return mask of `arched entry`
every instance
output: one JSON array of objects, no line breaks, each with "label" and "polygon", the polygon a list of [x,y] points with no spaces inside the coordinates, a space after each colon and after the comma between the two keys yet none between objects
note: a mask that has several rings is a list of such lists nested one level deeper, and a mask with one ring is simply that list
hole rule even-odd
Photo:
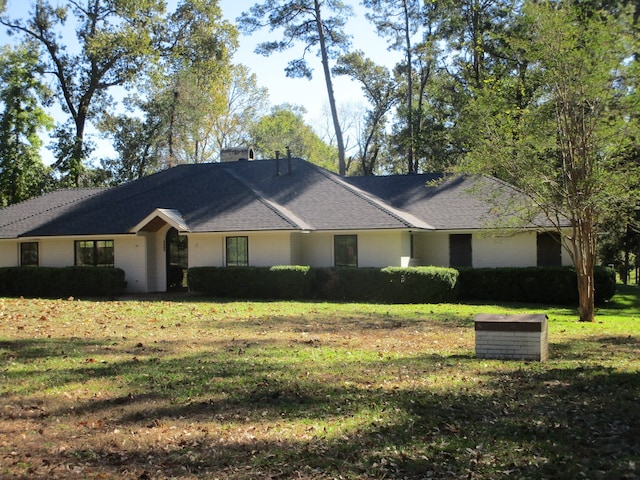
[{"label": "arched entry", "polygon": [[188,237],[179,235],[175,228],[170,228],[166,235],[166,265],[167,291],[175,291],[186,290],[187,286],[186,279],[186,275],[188,267]]}]

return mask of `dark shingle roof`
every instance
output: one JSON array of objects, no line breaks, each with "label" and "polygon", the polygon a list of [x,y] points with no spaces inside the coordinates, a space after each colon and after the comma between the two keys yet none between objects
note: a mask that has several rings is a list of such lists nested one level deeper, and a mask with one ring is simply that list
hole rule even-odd
[{"label": "dark shingle roof", "polygon": [[63,189],[21,203],[15,204],[0,210],[0,238],[14,238],[34,229],[40,228],[45,223],[58,216],[63,215],[67,212],[77,207],[78,204],[103,191],[103,189]]},{"label": "dark shingle roof", "polygon": [[408,175],[353,177],[346,180],[377,196],[399,209],[404,210],[420,218],[427,219],[434,228],[447,230],[488,228],[496,220],[491,213],[494,207],[489,200],[497,189],[504,191],[507,187],[494,179],[480,176],[456,176],[448,179],[438,174],[415,174]]},{"label": "dark shingle roof", "polygon": [[[310,230],[420,229],[458,229],[481,228],[491,208],[489,204],[469,191],[480,177],[457,177],[436,186],[430,184],[437,176],[419,175],[343,178],[300,159],[281,159],[178,166],[121,186],[108,189],[62,190],[0,210],[0,237],[111,234],[127,233],[157,209],[179,213],[190,232],[208,232]],[[494,187],[500,182],[484,178],[487,185]]]}]

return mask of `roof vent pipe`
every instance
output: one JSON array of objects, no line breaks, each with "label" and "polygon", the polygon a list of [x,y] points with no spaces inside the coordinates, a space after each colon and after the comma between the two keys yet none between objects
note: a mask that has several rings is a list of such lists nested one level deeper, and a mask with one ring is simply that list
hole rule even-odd
[{"label": "roof vent pipe", "polygon": [[276,165],[276,176],[279,176],[280,174],[280,167],[279,163],[280,157],[280,151],[278,150],[275,151]]},{"label": "roof vent pipe", "polygon": [[288,174],[291,175],[291,150],[289,146],[286,147],[287,152],[288,166]]}]

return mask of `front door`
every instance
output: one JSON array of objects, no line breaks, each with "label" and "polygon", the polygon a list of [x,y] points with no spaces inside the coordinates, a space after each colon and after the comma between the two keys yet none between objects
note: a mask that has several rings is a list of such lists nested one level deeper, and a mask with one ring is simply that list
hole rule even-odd
[{"label": "front door", "polygon": [[188,238],[185,236],[181,236],[175,228],[170,228],[166,235],[166,264],[167,270],[166,274],[167,282],[167,291],[175,291],[186,290],[187,286],[187,280],[186,276],[188,267]]}]

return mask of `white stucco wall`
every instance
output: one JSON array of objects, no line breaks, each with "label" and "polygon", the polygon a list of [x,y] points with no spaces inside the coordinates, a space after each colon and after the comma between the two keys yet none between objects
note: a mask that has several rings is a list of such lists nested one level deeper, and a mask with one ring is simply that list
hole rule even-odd
[{"label": "white stucco wall", "polygon": [[326,267],[333,266],[333,235],[327,232],[313,232],[306,234],[302,234],[301,241],[301,247],[302,253],[300,259],[300,264],[315,267]]},{"label": "white stucco wall", "polygon": [[40,265],[47,267],[57,267],[74,266],[74,238],[44,238],[39,240],[39,249]]},{"label": "white stucco wall", "polygon": [[125,279],[127,283],[125,291],[138,293],[148,291],[147,278],[147,268],[146,241],[145,237],[140,236],[132,236],[128,237],[118,237],[114,239],[114,257],[115,267],[125,270]]},{"label": "white stucco wall", "polygon": [[206,266],[214,266],[219,267],[224,266],[224,236],[220,234],[199,234],[195,235],[189,235],[188,256],[189,267]]},{"label": "white stucco wall", "polygon": [[408,263],[410,255],[410,241],[409,232],[387,231],[359,232],[340,231],[342,232],[314,232],[302,234],[294,240],[296,249],[299,249],[299,254],[292,256],[296,264],[307,265],[314,267],[334,267],[334,236],[355,234],[358,238],[358,266],[363,267],[374,267],[401,266],[403,262]]},{"label": "white stucco wall", "polygon": [[281,233],[257,233],[248,235],[249,265],[259,267],[279,265],[288,265],[292,264],[291,246],[291,237],[289,232],[283,232]]},{"label": "white stucco wall", "polygon": [[[472,239],[473,259],[473,266],[477,268],[488,267],[535,267],[537,264],[537,232],[532,231],[509,236],[490,236],[482,234],[474,234]],[[571,266],[572,262],[567,250],[561,247],[561,262],[563,266]]]},{"label": "white stucco wall", "polygon": [[[567,250],[563,245],[561,249],[561,261],[563,266],[569,266],[573,265],[573,263],[570,256],[568,251]],[[572,233],[570,229],[564,229],[564,234],[568,236]]]},{"label": "white stucco wall", "polygon": [[74,265],[74,239],[46,238],[40,238],[38,239],[27,239],[0,241],[0,266],[19,266],[20,262],[20,243],[27,242],[34,242],[38,243],[39,265],[49,267],[61,267]]},{"label": "white stucco wall", "polygon": [[302,237],[309,234],[305,233],[296,232],[291,234],[290,238],[291,254],[291,265],[305,265],[302,261],[303,256],[302,243]]},{"label": "white stucco wall", "polygon": [[166,225],[156,232],[146,235],[147,239],[147,257],[148,289],[149,292],[159,292],[166,291],[167,287],[166,270],[166,235],[171,226]]},{"label": "white stucco wall", "polygon": [[[253,233],[237,233],[248,238],[249,266],[298,265],[309,265],[315,267],[330,267],[334,265],[333,239],[335,233],[325,232],[295,233],[285,232]],[[374,266],[384,267],[389,265],[400,266],[403,258],[410,255],[409,232],[378,231],[365,233],[341,232],[336,234],[358,234],[358,248],[359,266],[365,267]],[[226,265],[225,254],[225,235],[217,234],[198,234],[189,236],[189,266],[222,266]]]},{"label": "white stucco wall", "polygon": [[414,234],[414,255],[419,264],[426,266],[449,266],[449,237],[447,233],[435,232],[430,232],[426,233],[418,233]]},{"label": "white stucco wall", "polygon": [[241,232],[233,235],[213,234],[198,234],[189,236],[189,267],[204,266],[226,266],[226,236],[247,236],[248,240],[249,266],[265,266],[297,264],[298,259],[294,254],[300,243],[298,239],[293,246],[291,232],[245,233]]},{"label": "white stucco wall", "polygon": [[146,244],[144,248],[146,279],[146,291],[149,292],[160,291],[160,282],[158,278],[158,262],[156,261],[157,247],[158,249],[155,233],[143,232],[138,232],[138,238]]},{"label": "white stucco wall", "polygon": [[[493,236],[483,233],[473,233],[472,238],[472,251],[473,267],[477,268],[490,267],[524,267],[537,266],[537,250],[536,231],[513,235],[505,236]],[[421,265],[449,266],[449,232],[429,232],[425,233],[415,234],[414,247],[415,256],[419,258]],[[571,260],[566,251],[562,248],[562,264],[566,266],[571,265]]]},{"label": "white stucco wall", "polygon": [[490,267],[527,267],[536,266],[537,262],[536,232],[527,232],[527,233],[510,236],[489,236],[482,234],[474,234],[472,238],[472,243],[473,267],[477,268]]},{"label": "white stucco wall", "polygon": [[377,231],[358,234],[358,263],[360,267],[373,267],[402,266],[402,258],[408,258],[410,255],[409,232],[387,231]]},{"label": "white stucco wall", "polygon": [[0,240],[0,267],[11,267],[18,266],[19,259],[18,256],[18,242],[15,240]]}]

